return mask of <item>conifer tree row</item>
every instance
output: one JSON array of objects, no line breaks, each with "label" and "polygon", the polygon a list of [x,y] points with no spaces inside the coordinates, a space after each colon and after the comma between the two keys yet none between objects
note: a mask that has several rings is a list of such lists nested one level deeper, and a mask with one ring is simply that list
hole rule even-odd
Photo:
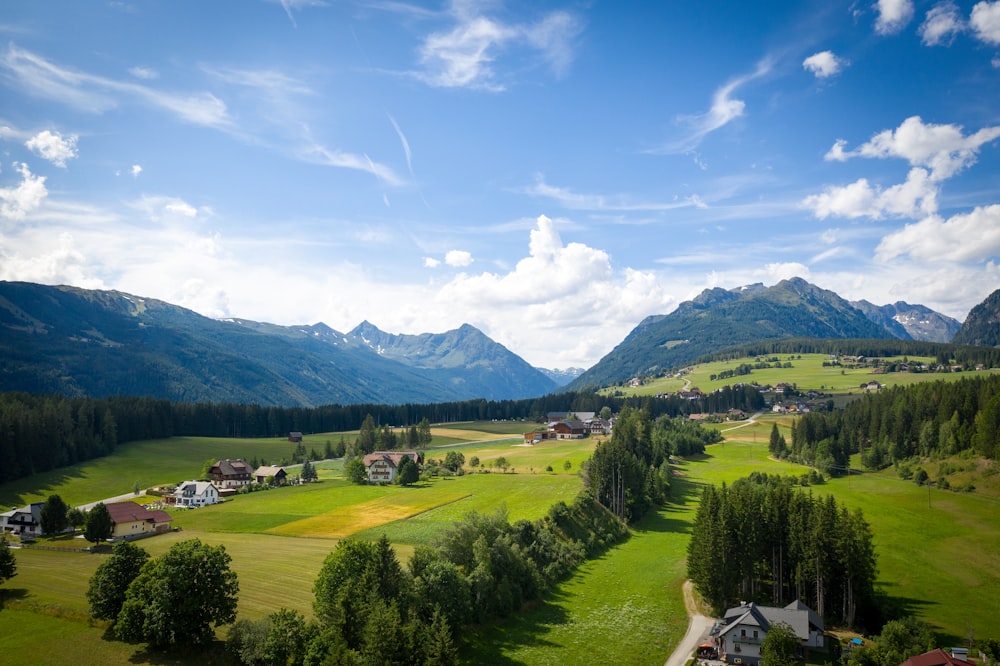
[{"label": "conifer tree row", "polygon": [[755,473],[728,485],[705,487],[696,516],[688,551],[688,574],[704,598],[719,612],[742,601],[754,601],[774,606],[783,606],[796,599],[803,600],[828,621],[853,626],[861,616],[874,610],[874,586],[877,570],[871,530],[861,511],[850,512],[830,496],[818,497],[794,487],[790,478]]}]

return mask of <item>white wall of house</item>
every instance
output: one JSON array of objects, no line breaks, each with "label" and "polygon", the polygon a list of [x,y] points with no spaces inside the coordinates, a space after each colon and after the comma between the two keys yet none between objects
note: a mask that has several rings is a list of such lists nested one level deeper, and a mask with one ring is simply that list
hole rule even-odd
[{"label": "white wall of house", "polygon": [[375,460],[368,468],[368,478],[370,483],[392,483],[396,475],[397,470],[395,466],[384,460]]}]

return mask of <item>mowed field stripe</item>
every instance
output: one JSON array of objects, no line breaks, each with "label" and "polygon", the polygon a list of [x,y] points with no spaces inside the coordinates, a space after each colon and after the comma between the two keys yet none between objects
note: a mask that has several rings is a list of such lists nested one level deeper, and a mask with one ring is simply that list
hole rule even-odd
[{"label": "mowed field stripe", "polygon": [[465,492],[422,494],[420,488],[413,488],[413,493],[397,494],[375,499],[362,503],[334,509],[325,513],[291,522],[266,530],[265,533],[286,536],[344,539],[355,533],[399,520],[407,519],[425,512],[469,497],[471,493]]}]

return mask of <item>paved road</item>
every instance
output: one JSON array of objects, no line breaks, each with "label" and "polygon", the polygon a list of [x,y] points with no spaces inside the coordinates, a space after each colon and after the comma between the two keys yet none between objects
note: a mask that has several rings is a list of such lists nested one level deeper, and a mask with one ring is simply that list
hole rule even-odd
[{"label": "paved road", "polygon": [[[86,512],[91,510],[96,504],[101,503],[107,504],[117,502],[132,500],[138,496],[133,492],[125,494],[77,506],[79,509]],[[139,495],[145,495],[145,490],[140,490]]]},{"label": "paved road", "polygon": [[683,666],[703,640],[709,636],[714,620],[697,612],[693,596],[693,585],[691,581],[686,581],[683,586],[685,605],[689,618],[688,629],[684,637],[667,660],[664,666]]}]

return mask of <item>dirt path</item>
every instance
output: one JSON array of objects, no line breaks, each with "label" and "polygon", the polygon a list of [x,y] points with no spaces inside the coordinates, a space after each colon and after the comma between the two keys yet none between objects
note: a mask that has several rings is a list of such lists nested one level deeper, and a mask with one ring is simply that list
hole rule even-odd
[{"label": "dirt path", "polygon": [[685,606],[689,619],[688,629],[684,637],[667,660],[664,666],[683,666],[703,639],[708,636],[713,624],[713,619],[699,613],[694,600],[693,583],[689,580],[684,582],[683,589]]}]

